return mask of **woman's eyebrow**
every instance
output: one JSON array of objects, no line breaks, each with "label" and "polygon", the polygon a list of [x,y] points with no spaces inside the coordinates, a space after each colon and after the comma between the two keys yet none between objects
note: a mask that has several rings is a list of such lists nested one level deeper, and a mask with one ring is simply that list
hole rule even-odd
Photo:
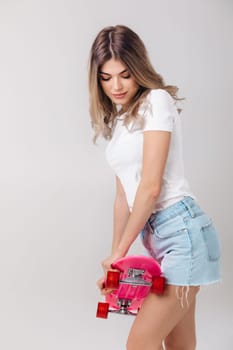
[{"label": "woman's eyebrow", "polygon": [[[111,74],[104,72],[101,71],[98,73],[106,75],[111,76]],[[128,71],[127,70],[127,69],[126,69],[122,71],[118,74],[122,74]]]}]

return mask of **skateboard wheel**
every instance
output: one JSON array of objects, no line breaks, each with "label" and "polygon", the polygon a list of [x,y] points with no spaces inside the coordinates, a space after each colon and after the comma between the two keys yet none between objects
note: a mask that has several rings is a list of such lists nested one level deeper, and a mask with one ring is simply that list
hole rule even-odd
[{"label": "skateboard wheel", "polygon": [[157,277],[154,277],[152,281],[151,291],[152,293],[161,294],[163,293],[165,285],[165,278],[161,276]]},{"label": "skateboard wheel", "polygon": [[98,318],[102,318],[107,319],[108,315],[109,305],[109,303],[101,302],[99,302],[97,308],[96,317]]},{"label": "skateboard wheel", "polygon": [[119,285],[119,281],[120,273],[119,271],[108,271],[107,274],[107,276],[105,284],[105,288],[113,289],[117,289]]}]

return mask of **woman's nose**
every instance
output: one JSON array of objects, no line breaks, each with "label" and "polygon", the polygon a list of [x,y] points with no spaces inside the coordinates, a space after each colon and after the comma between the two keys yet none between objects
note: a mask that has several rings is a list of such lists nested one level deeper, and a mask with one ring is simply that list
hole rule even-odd
[{"label": "woman's nose", "polygon": [[120,79],[119,78],[115,78],[114,80],[113,78],[113,90],[117,91],[115,90],[121,90],[122,89],[122,85]]}]

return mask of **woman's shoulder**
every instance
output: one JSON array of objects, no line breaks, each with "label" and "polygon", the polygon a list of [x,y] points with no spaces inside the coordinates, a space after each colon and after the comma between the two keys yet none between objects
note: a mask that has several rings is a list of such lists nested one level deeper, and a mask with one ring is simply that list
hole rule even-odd
[{"label": "woman's shoulder", "polygon": [[147,96],[148,100],[152,102],[156,100],[157,101],[162,100],[160,101],[169,102],[173,102],[174,104],[174,100],[173,98],[170,94],[170,93],[166,91],[167,90],[160,88],[156,88],[158,89],[151,89]]},{"label": "woman's shoulder", "polygon": [[145,102],[144,117],[145,123],[144,127],[144,131],[149,130],[159,130],[172,131],[178,115],[177,110],[175,106],[175,102],[174,98],[164,89],[159,89],[152,89],[148,94]]},{"label": "woman's shoulder", "polygon": [[151,111],[153,113],[157,110],[167,110],[174,111],[176,110],[174,98],[166,90],[161,88],[156,88],[158,89],[151,89],[149,93],[147,95],[142,106],[142,111],[147,112]]}]

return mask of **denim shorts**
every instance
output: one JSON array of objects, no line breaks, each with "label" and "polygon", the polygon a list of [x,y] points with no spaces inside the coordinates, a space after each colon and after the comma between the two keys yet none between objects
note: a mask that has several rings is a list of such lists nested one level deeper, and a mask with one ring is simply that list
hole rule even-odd
[{"label": "denim shorts", "polygon": [[218,235],[211,219],[199,206],[193,198],[187,196],[168,207],[151,215],[141,232],[141,238],[146,251],[160,263],[162,272],[168,284],[180,286],[196,286],[208,284],[220,281],[220,251]]}]

